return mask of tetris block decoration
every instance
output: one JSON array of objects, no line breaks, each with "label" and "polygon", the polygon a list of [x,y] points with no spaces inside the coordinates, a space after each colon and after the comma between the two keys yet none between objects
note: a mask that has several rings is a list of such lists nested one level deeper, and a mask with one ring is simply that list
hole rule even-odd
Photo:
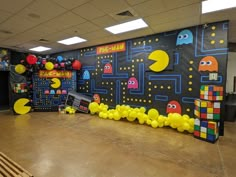
[{"label": "tetris block decoration", "polygon": [[195,106],[194,115],[198,118],[208,120],[216,120],[216,121],[220,120],[220,116],[221,104],[220,102],[214,102],[198,99],[197,98],[194,102]]},{"label": "tetris block decoration", "polygon": [[222,101],[223,99],[223,88],[222,86],[210,85],[202,85],[200,89],[200,99],[208,100],[213,101]]},{"label": "tetris block decoration", "polygon": [[210,121],[202,120],[196,118],[194,121],[194,137],[210,142],[214,143],[219,137],[219,122]]},{"label": "tetris block decoration", "polygon": [[26,83],[15,83],[14,86],[14,93],[23,93],[27,92],[27,87]]}]

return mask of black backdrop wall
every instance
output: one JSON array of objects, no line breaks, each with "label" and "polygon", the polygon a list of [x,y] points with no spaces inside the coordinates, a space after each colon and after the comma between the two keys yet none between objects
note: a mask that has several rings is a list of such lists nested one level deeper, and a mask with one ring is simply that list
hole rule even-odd
[{"label": "black backdrop wall", "polygon": [[[199,98],[200,89],[201,85],[209,85],[211,84],[225,86],[226,79],[227,59],[228,50],[227,46],[228,42],[228,21],[214,23],[196,26],[134,39],[100,46],[96,46],[62,53],[55,54],[55,56],[71,57],[78,58],[81,62],[83,66],[81,76],[78,81],[78,92],[88,95],[95,95],[101,102],[113,107],[119,104],[125,104],[137,107],[144,106],[148,108],[157,108],[161,114],[165,115],[173,109],[177,109],[177,112],[193,116],[194,112],[194,99]],[[209,76],[210,73],[217,73],[212,80]]]}]

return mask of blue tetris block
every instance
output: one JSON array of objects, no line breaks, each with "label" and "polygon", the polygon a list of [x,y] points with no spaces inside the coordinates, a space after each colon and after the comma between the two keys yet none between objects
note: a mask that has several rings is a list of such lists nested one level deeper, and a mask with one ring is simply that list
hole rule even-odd
[{"label": "blue tetris block", "polygon": [[207,108],[203,107],[201,107],[200,110],[201,113],[207,113]]},{"label": "blue tetris block", "polygon": [[208,122],[206,121],[201,121],[201,127],[208,127]]},{"label": "blue tetris block", "polygon": [[213,93],[213,96],[217,96],[217,92],[215,90]]},{"label": "blue tetris block", "polygon": [[207,140],[212,141],[210,142],[214,142],[216,140],[216,136],[214,135],[212,135],[208,134],[207,136]]},{"label": "blue tetris block", "polygon": [[213,86],[209,86],[208,89],[209,91],[213,91],[214,87]]}]

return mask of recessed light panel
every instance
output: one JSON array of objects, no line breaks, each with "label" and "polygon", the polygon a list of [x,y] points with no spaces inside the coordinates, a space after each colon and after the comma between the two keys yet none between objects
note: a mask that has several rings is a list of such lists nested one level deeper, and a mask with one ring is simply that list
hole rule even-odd
[{"label": "recessed light panel", "polygon": [[135,30],[147,27],[149,26],[142,20],[144,19],[138,19],[136,20],[131,21],[124,23],[120,24],[105,28],[108,31],[114,34],[117,34],[126,32]]},{"label": "recessed light panel", "polygon": [[28,50],[39,52],[48,51],[46,50],[51,50],[51,48],[41,46],[37,46],[39,47],[32,48]]},{"label": "recessed light panel", "polygon": [[56,42],[66,45],[70,45],[79,43],[87,41],[87,40],[84,39],[76,36],[71,38],[70,38],[58,41]]},{"label": "recessed light panel", "polygon": [[236,7],[236,0],[205,0],[207,1],[202,1],[202,14],[211,12],[215,11],[219,11],[222,10]]}]

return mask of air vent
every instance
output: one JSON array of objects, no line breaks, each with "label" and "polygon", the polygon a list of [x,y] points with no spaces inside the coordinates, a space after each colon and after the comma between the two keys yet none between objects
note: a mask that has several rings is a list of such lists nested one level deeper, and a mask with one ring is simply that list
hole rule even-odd
[{"label": "air vent", "polygon": [[10,31],[6,30],[0,30],[0,33],[9,34],[14,34]]},{"label": "air vent", "polygon": [[117,14],[115,15],[124,16],[129,16],[133,17],[134,15],[129,11],[125,11]]},{"label": "air vent", "polygon": [[37,40],[40,42],[44,43],[48,43],[49,41],[49,40],[41,38],[42,39]]}]

